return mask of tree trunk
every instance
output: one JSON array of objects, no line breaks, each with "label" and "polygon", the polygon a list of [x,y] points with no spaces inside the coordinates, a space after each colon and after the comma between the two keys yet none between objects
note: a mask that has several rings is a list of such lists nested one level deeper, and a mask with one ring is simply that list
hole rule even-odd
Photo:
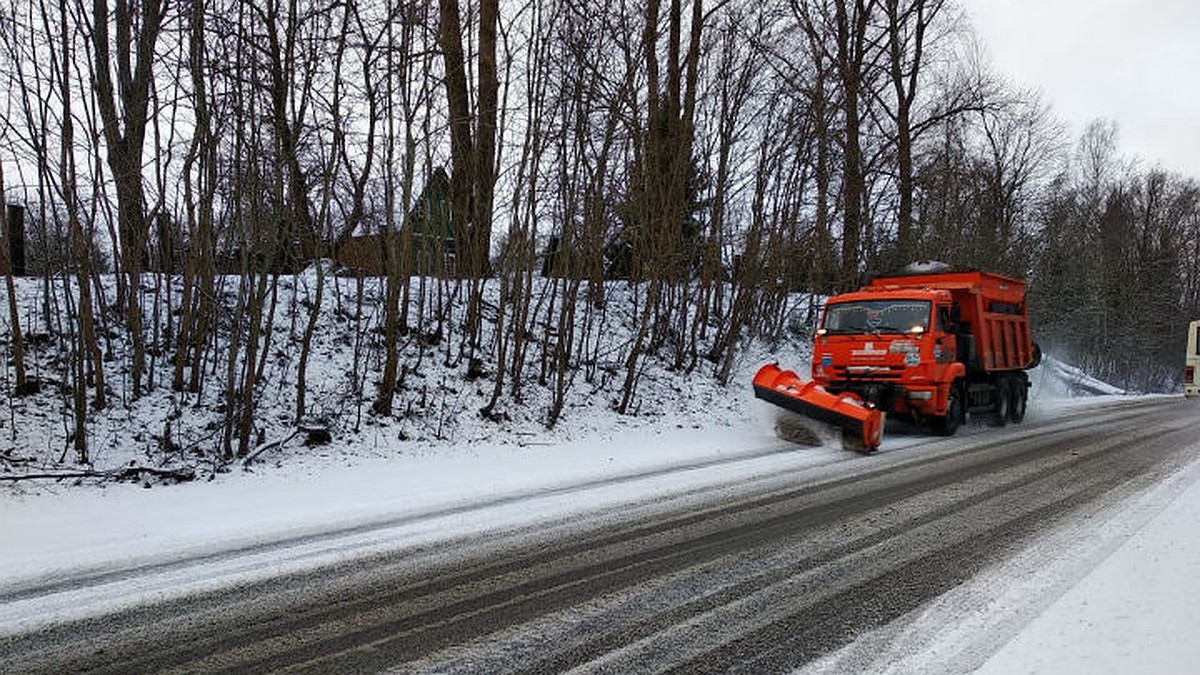
[{"label": "tree trunk", "polygon": [[[139,397],[145,368],[145,341],[139,291],[146,232],[142,178],[142,157],[148,119],[148,110],[156,43],[167,8],[166,0],[145,0],[135,7],[125,0],[118,0],[113,17],[117,39],[110,45],[108,4],[106,0],[93,0],[92,27],[92,42],[94,50],[94,82],[111,175],[117,196],[121,262],[126,279],[124,298],[127,324],[133,347],[132,364],[133,398]],[[111,71],[113,58],[110,46],[116,48],[115,61],[118,83],[114,86]]]},{"label": "tree trunk", "polygon": [[[844,290],[857,286],[861,254],[863,223],[862,201],[865,193],[865,181],[862,166],[860,99],[867,23],[872,2],[861,0],[835,0],[836,18],[837,64],[842,93],[842,100],[845,128],[843,155],[843,222],[841,278],[839,286]],[[848,2],[853,2],[853,7],[847,8]]]},{"label": "tree trunk", "polygon": [[[465,266],[472,253],[470,242],[470,214],[472,190],[472,179],[475,174],[473,144],[471,133],[471,120],[458,0],[439,0],[440,16],[438,36],[444,62],[446,94],[450,117],[449,121],[452,168],[450,179],[451,216],[456,248],[456,265]],[[460,268],[458,274],[469,274],[471,270]]]}]

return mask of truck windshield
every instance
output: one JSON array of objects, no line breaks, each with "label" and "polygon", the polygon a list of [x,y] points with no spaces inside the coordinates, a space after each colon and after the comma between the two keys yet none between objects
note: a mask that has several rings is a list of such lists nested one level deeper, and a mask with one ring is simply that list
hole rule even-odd
[{"label": "truck windshield", "polygon": [[826,307],[823,327],[828,334],[858,334],[922,332],[928,330],[932,305],[928,301],[908,300],[880,300],[831,304]]}]

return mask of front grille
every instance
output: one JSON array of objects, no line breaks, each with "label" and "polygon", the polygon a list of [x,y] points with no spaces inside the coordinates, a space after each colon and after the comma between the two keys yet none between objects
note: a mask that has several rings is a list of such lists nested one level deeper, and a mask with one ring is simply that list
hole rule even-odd
[{"label": "front grille", "polygon": [[873,368],[868,372],[857,371],[857,367],[836,366],[832,369],[833,373],[833,379],[844,381],[862,380],[873,381],[892,381],[899,380],[903,377],[905,369],[903,366],[888,366]]},{"label": "front grille", "polygon": [[826,387],[830,393],[837,394],[848,392],[855,394],[860,398],[886,410],[891,410],[894,398],[903,393],[903,388],[892,382],[885,382],[878,379],[870,381],[862,379],[830,381]]}]

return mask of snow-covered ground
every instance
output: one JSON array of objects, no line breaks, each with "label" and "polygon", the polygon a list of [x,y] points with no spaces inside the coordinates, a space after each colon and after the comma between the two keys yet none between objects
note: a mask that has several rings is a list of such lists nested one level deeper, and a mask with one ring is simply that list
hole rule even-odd
[{"label": "snow-covered ground", "polygon": [[[0,560],[0,597],[17,598],[0,605],[0,635],[103,609],[302,568],[388,548],[396,549],[615,506],[659,494],[768,474],[781,468],[836,459],[842,451],[831,446],[798,451],[775,440],[764,412],[743,389],[723,402],[712,426],[670,418],[669,424],[624,428],[619,422],[596,428],[593,434],[539,444],[479,443],[390,457],[313,456],[264,471],[240,470],[208,482],[148,489],[128,484],[9,489],[0,495],[0,538],[6,545]],[[1114,515],[1104,533],[1077,528],[1049,534],[1038,548],[954,590],[886,634],[866,637],[857,648],[877,642],[907,646],[889,667],[894,672],[923,672],[938,664],[987,660],[983,673],[1191,672],[1200,648],[1189,637],[1200,613],[1200,540],[1193,536],[1200,521],[1200,462]],[[1030,419],[1055,416],[1093,400],[1056,398],[1062,389],[1043,379],[1031,402]],[[104,579],[87,590],[33,598],[26,590],[85,574]],[[1070,564],[1045,567],[1044,551],[1075,545],[1085,554]],[[1024,628],[988,626],[987,614],[963,614],[964,606],[1004,610],[993,615],[1024,622]],[[958,631],[925,633],[924,641],[911,639],[923,624],[943,626],[951,615],[961,619]],[[897,437],[886,440],[884,450],[921,442],[919,437]],[[177,570],[170,561],[207,557],[212,561]],[[151,575],[104,574],[142,565]],[[742,419],[729,420],[729,410],[743,409]],[[836,671],[836,658],[825,666]]]},{"label": "snow-covered ground", "polygon": [[1200,670],[1200,647],[1195,626],[1200,625],[1200,540],[1195,533],[1200,530],[1200,464],[1195,464],[1131,506],[1124,518],[1101,533],[1089,533],[1107,538],[1106,557],[1079,579],[1068,577],[1062,583],[1071,585],[1060,595],[1051,595],[1052,601],[1015,637],[992,656],[978,672],[988,675],[1035,673],[1123,674],[1128,673],[1194,673]]}]

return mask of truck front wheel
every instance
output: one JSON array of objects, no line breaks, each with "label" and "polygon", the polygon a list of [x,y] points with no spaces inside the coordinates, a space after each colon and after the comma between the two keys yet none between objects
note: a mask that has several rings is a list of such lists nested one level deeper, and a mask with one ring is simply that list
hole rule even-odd
[{"label": "truck front wheel", "polygon": [[939,436],[953,436],[963,419],[963,406],[962,389],[959,382],[955,381],[951,386],[948,394],[946,416],[933,418],[933,429]]}]

